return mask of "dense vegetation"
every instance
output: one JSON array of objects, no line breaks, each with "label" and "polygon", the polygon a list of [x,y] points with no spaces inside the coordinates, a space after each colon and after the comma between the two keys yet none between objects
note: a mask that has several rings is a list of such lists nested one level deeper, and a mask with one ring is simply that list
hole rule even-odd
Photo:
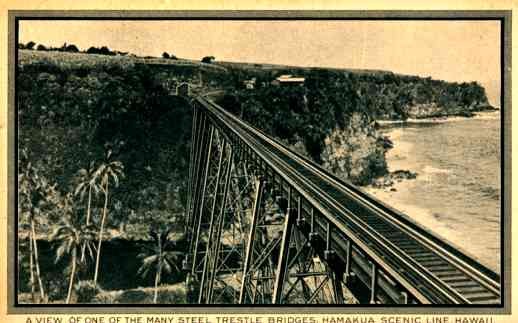
[{"label": "dense vegetation", "polygon": [[[38,263],[36,241],[42,237],[55,238],[58,260],[64,257],[68,259],[71,284],[74,279],[74,270],[80,270],[79,276],[96,281],[99,271],[101,241],[114,234],[139,239],[149,239],[147,232],[150,224],[174,227],[177,232],[182,230],[181,224],[187,177],[191,122],[190,106],[185,99],[170,95],[149,67],[143,64],[52,64],[25,61],[19,67],[17,82],[20,163],[19,170],[20,202],[19,206],[21,237],[28,237],[30,242],[25,250],[30,254],[31,290],[35,289],[35,280],[41,281],[40,269],[32,265]],[[93,257],[85,259],[84,248],[94,240],[96,247],[86,253]],[[45,295],[43,285],[39,283],[42,299]],[[86,236],[89,227],[96,235]]]},{"label": "dense vegetation", "polygon": [[[315,69],[289,69],[268,71],[253,69],[238,69],[234,65],[231,74],[235,83],[232,91],[228,91],[219,103],[244,119],[280,139],[285,141],[295,149],[342,177],[360,185],[369,184],[374,178],[384,175],[387,171],[384,155],[390,143],[377,132],[375,121],[380,119],[397,120],[405,120],[410,117],[416,118],[450,116],[454,115],[471,116],[473,112],[492,108],[488,104],[484,89],[476,83],[457,84],[410,76],[399,76],[385,72],[355,73],[347,71]],[[288,73],[305,77],[304,86],[274,86],[269,83],[278,73]],[[244,88],[243,82],[248,79],[255,79],[256,87],[252,90]]]},{"label": "dense vegetation", "polygon": [[[181,247],[168,242],[171,236],[180,236],[185,205],[191,129],[191,107],[186,99],[172,94],[176,83],[188,81],[195,93],[219,90],[226,94],[218,100],[221,105],[344,178],[362,186],[388,171],[384,156],[388,144],[376,129],[376,120],[453,115],[466,115],[489,108],[483,88],[476,83],[458,84],[395,74],[388,72],[299,68],[218,62],[210,60],[210,64],[167,58],[148,60],[121,56],[39,51],[20,51],[17,79],[17,104],[19,123],[19,222],[21,291],[41,295],[31,299],[72,301],[75,289],[76,300],[87,299],[86,295],[101,288],[119,288],[111,271],[116,264],[105,256],[114,237],[130,240],[146,240],[154,246],[128,266],[148,280],[141,282],[158,290],[160,283],[177,274]],[[281,74],[291,74],[307,78],[302,86],[275,86],[270,82]],[[48,273],[54,267],[64,271],[68,278],[65,283],[59,275]],[[242,82],[255,79],[254,89],[247,89]],[[163,297],[156,292],[151,298],[156,301]]]},{"label": "dense vegetation", "polygon": [[493,109],[488,102],[484,88],[476,82],[464,83],[449,82],[414,76],[400,75],[384,71],[364,71],[312,68],[280,67],[274,66],[266,68],[249,64],[219,63],[224,66],[228,66],[234,83],[234,87],[244,89],[243,81],[255,77],[259,87],[263,87],[276,77],[282,74],[290,74],[307,78],[306,87],[316,87],[330,95],[330,91],[343,90],[347,93],[339,103],[361,107],[370,119],[403,120],[410,118],[425,118],[457,115],[462,116],[472,116],[474,112]]}]

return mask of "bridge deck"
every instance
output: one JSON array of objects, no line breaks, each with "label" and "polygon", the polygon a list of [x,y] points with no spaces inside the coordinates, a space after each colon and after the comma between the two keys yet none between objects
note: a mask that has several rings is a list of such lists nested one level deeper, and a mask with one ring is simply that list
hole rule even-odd
[{"label": "bridge deck", "polygon": [[[304,207],[304,218],[309,219],[312,207],[318,211],[313,230],[322,235],[328,234],[325,230],[332,230],[332,247],[341,258],[346,258],[348,245],[345,241],[353,241],[353,255],[361,255],[369,261],[356,261],[356,265],[362,267],[364,272],[369,272],[370,265],[374,264],[374,271],[380,271],[384,280],[395,281],[409,291],[419,303],[449,304],[454,303],[485,304],[500,304],[500,277],[492,271],[412,221],[406,216],[390,208],[362,191],[330,174],[317,165],[286,148],[260,131],[232,115],[210,101],[197,99],[209,111],[213,121],[225,130],[229,136],[244,143],[269,167],[279,174],[309,203],[310,207]],[[326,227],[320,217],[333,224],[333,228]]]}]

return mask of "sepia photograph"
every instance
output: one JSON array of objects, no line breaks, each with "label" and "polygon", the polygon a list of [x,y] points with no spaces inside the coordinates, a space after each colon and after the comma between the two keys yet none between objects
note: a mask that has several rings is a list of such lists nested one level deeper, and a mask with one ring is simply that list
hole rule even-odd
[{"label": "sepia photograph", "polygon": [[504,54],[504,18],[467,17],[362,19],[314,17],[208,17],[68,17],[17,15],[13,51],[14,75],[15,179],[16,195],[11,257],[14,306],[216,306],[404,307],[503,308],[506,275],[504,228],[511,215],[504,202]]}]

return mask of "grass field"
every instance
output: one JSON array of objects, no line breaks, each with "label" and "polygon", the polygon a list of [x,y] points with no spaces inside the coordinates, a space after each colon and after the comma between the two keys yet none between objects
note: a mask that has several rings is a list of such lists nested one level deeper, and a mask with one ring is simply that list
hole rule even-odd
[{"label": "grass field", "polygon": [[197,66],[201,68],[208,69],[222,70],[224,68],[218,65],[202,63],[198,61],[182,59],[176,59],[178,60],[159,58],[148,58],[136,57],[131,55],[121,56],[120,55],[114,56],[96,54],[76,53],[52,51],[19,50],[18,63],[21,67],[28,64],[45,64],[54,65],[64,69],[69,68],[88,68],[106,66],[112,67],[119,66],[123,68],[126,66],[131,66],[135,64],[164,65],[177,66]]}]

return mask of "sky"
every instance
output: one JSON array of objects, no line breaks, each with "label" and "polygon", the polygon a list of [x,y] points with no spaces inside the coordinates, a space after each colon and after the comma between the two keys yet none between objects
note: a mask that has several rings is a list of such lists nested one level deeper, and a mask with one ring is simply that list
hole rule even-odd
[{"label": "sky", "polygon": [[477,81],[485,87],[491,104],[500,106],[500,23],[496,21],[365,21],[353,20],[331,21],[327,20],[311,21],[219,21],[215,20],[179,21],[98,21],[88,20],[44,21],[20,21],[19,41],[23,43],[30,41],[56,47],[65,44],[74,44],[84,51],[91,46],[107,46],[111,49],[130,52],[139,55],[159,56],[165,51],[182,58],[199,59],[205,56],[215,56],[216,60],[344,68],[389,70],[397,73],[442,79],[448,81],[463,82]]}]

